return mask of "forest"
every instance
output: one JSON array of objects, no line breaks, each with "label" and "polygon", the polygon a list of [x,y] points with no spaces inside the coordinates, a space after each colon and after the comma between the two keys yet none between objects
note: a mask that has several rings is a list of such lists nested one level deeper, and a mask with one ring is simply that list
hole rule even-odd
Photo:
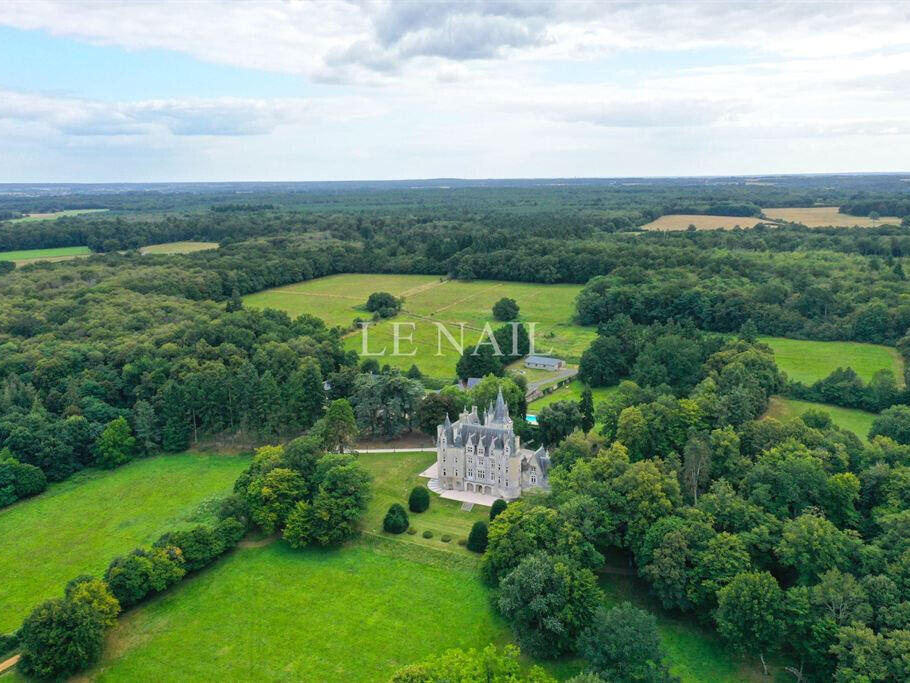
[{"label": "forest", "polygon": [[[31,673],[50,678],[68,669],[37,655],[47,622],[81,615],[75,604],[91,603],[102,617],[92,623],[95,643],[119,611],[173,585],[232,549],[248,530],[283,536],[291,546],[337,546],[354,537],[370,496],[368,478],[351,457],[332,454],[354,444],[354,432],[386,440],[417,429],[435,435],[435,424],[504,390],[523,441],[550,449],[552,492],[511,504],[490,521],[479,570],[522,651],[542,661],[576,654],[591,666],[588,681],[674,680],[658,647],[624,669],[602,635],[628,622],[646,634],[653,628],[635,612],[605,612],[595,577],[618,552],[664,608],[714,628],[733,650],[802,681],[901,681],[910,678],[910,384],[887,371],[864,383],[847,365],[810,386],[786,378],[758,336],[892,345],[910,368],[910,295],[905,270],[910,238],[907,226],[811,229],[797,225],[765,225],[747,230],[640,232],[636,227],[666,212],[760,215],[762,207],[837,203],[845,213],[905,216],[910,210],[906,184],[889,177],[786,177],[771,185],[663,180],[631,185],[579,181],[560,188],[515,184],[413,190],[403,185],[264,187],[252,195],[230,186],[94,192],[0,198],[0,215],[74,208],[109,208],[109,212],[25,223],[0,221],[0,251],[85,245],[96,253],[78,261],[0,266],[0,505],[9,507],[86,468],[115,469],[136,458],[198,445],[258,451],[212,526],[167,534],[150,546],[112,560],[102,580],[76,577],[58,603],[45,603],[0,650],[22,639]],[[597,336],[580,359],[579,376],[588,387],[619,386],[605,401],[558,401],[541,410],[536,426],[525,422],[524,380],[466,351],[458,374],[488,376],[468,393],[453,385],[428,393],[418,372],[403,374],[344,350],[343,331],[313,316],[244,308],[242,295],[338,273],[414,273],[454,279],[584,284],[575,304],[575,322],[596,328]],[[854,435],[817,410],[785,423],[764,416],[773,394],[877,412],[870,435]],[[184,240],[216,241],[220,248],[188,254],[141,255],[141,246]],[[369,311],[394,318],[401,303],[376,291]]]}]

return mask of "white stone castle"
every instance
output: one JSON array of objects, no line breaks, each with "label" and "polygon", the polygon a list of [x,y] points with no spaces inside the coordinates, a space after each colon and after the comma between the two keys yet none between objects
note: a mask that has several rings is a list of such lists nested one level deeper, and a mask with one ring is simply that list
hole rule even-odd
[{"label": "white stone castle", "polygon": [[490,404],[481,423],[476,406],[470,412],[464,411],[453,424],[446,415],[446,421],[437,427],[437,478],[440,489],[476,492],[510,500],[520,497],[525,490],[536,488],[549,489],[548,473],[550,461],[546,450],[542,447],[535,451],[521,448],[519,438],[515,434],[507,406],[500,391],[494,404]]}]

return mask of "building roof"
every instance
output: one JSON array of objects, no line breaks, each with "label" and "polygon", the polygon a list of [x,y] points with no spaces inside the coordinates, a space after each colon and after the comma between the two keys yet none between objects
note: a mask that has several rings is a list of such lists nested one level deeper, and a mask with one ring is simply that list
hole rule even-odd
[{"label": "building roof", "polygon": [[531,355],[526,358],[526,363],[530,363],[544,365],[557,366],[561,361],[561,359],[543,356]]}]

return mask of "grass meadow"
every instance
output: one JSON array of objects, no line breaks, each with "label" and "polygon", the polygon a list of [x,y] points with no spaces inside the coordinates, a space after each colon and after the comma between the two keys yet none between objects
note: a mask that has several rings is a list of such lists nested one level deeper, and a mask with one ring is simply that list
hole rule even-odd
[{"label": "grass meadow", "polygon": [[668,214],[641,226],[642,230],[657,231],[686,231],[690,225],[695,225],[697,230],[731,229],[737,226],[744,228],[751,228],[763,220],[754,217],[738,216],[723,216],[692,214]]},{"label": "grass meadow", "polygon": [[[393,319],[369,325],[367,350],[375,355],[385,349],[385,354],[375,356],[380,363],[404,369],[415,363],[426,376],[447,379],[453,377],[459,354],[433,323],[441,322],[457,341],[462,339],[459,323],[465,323],[463,338],[465,346],[476,344],[486,322],[494,328],[503,324],[492,319],[491,307],[501,297],[515,298],[521,308],[520,321],[537,323],[535,336],[538,354],[549,352],[570,361],[576,361],[596,334],[595,328],[578,326],[572,322],[575,298],[582,288],[578,285],[551,285],[490,281],[461,282],[441,279],[436,276],[347,274],[327,277],[252,294],[244,298],[245,305],[255,308],[277,308],[295,316],[305,313],[316,315],[331,325],[350,326],[355,318],[369,319],[370,315],[364,307],[370,292],[385,291],[405,299],[403,311]],[[360,331],[350,334],[346,341],[347,347],[363,352],[364,336]],[[406,355],[394,356],[394,326],[399,323],[399,352]]]},{"label": "grass meadow", "polygon": [[[362,454],[359,461],[374,475],[374,499],[366,515],[363,537],[338,550],[291,550],[281,539],[262,547],[240,547],[209,568],[123,615],[109,636],[102,660],[84,678],[102,681],[129,680],[186,681],[214,680],[228,672],[236,680],[386,681],[400,667],[452,647],[481,648],[491,642],[501,646],[512,641],[509,629],[492,605],[491,593],[478,576],[478,557],[456,545],[406,535],[390,536],[381,532],[381,519],[391,502],[404,503],[419,474],[435,457],[433,453]],[[606,574],[599,577],[607,606],[627,600],[654,611],[673,672],[687,682],[757,680],[756,672],[731,656],[714,635],[691,621],[667,615],[650,603],[643,584],[631,577]],[[431,494],[430,510],[410,517],[415,527],[465,536],[474,520],[487,518],[487,507],[464,513],[458,504]],[[564,681],[584,668],[580,660],[569,658],[543,664],[551,674]]]},{"label": "grass meadow", "polygon": [[34,262],[43,261],[55,261],[66,260],[79,257],[87,256],[91,254],[90,248],[83,246],[68,247],[0,252],[0,261],[11,261],[19,265],[23,265]]},{"label": "grass meadow", "polygon": [[199,515],[210,514],[203,502],[229,494],[234,481],[250,459],[242,456],[183,454],[141,459],[112,471],[84,470],[64,482],[51,485],[46,492],[0,510],[0,578],[0,634],[14,630],[33,607],[42,601],[60,595],[67,582],[81,573],[100,574],[115,556],[156,540],[160,534]]},{"label": "grass meadow", "polygon": [[219,244],[215,242],[182,241],[177,242],[149,245],[141,248],[139,253],[146,254],[181,254],[219,248]]},{"label": "grass meadow", "polygon": [[[580,401],[584,386],[580,380],[573,380],[571,383],[539,398],[528,405],[528,413],[533,414],[539,413],[540,409],[555,402],[567,400],[574,401]],[[605,400],[609,396],[618,390],[618,385],[609,387],[596,387],[592,388],[592,394],[595,407],[598,402]]]},{"label": "grass meadow", "polygon": [[774,352],[776,364],[792,379],[808,385],[826,377],[837,368],[851,367],[865,382],[869,381],[876,372],[882,369],[891,369],[898,384],[903,385],[903,361],[896,349],[886,346],[853,342],[810,341],[773,337],[763,337],[759,340],[770,346]]},{"label": "grass meadow", "polygon": [[899,225],[902,219],[895,217],[882,217],[874,223],[870,218],[855,216],[839,213],[839,207],[831,206],[827,207],[795,208],[786,207],[782,208],[763,208],[763,213],[770,219],[803,224],[807,227],[872,227],[876,225],[888,224]]},{"label": "grass meadow", "polygon": [[819,403],[798,400],[777,396],[773,396],[770,401],[769,408],[764,417],[773,417],[779,420],[784,421],[798,417],[809,409],[822,410],[829,413],[834,423],[843,428],[853,432],[864,442],[868,442],[867,435],[877,414],[860,410]]}]

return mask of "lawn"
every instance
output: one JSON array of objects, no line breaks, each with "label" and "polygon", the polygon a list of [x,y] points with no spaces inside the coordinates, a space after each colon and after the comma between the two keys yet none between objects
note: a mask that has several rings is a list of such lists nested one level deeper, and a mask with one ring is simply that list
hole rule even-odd
[{"label": "lawn", "polygon": [[[374,477],[373,486],[374,496],[364,521],[364,530],[369,533],[383,535],[382,523],[389,506],[394,503],[399,503],[407,509],[408,496],[415,485],[426,485],[428,480],[417,475],[436,461],[436,452],[415,452],[411,453],[398,453],[360,454],[359,461]],[[476,505],[471,512],[462,511],[460,502],[440,498],[437,494],[431,493],[430,509],[422,513],[409,513],[411,525],[420,532],[413,535],[405,533],[393,538],[399,540],[475,557],[477,556],[456,543],[459,538],[466,539],[474,522],[480,520],[487,521],[490,508]],[[433,539],[424,539],[421,535],[426,529],[433,532]],[[441,541],[442,534],[449,534],[453,539],[446,544]]]},{"label": "lawn", "polygon": [[662,216],[651,222],[641,226],[642,230],[659,231],[678,231],[687,230],[690,225],[695,225],[698,230],[732,229],[737,226],[744,228],[752,228],[762,220],[754,217],[705,215],[697,214],[670,214]]},{"label": "lawn", "polygon": [[761,337],[760,341],[769,345],[774,352],[776,363],[780,369],[787,373],[789,378],[809,385],[828,376],[831,372],[839,368],[851,367],[865,382],[869,381],[876,372],[882,369],[891,369],[899,385],[903,386],[903,362],[896,349],[886,346],[853,342],[833,342],[811,341],[772,337]]},{"label": "lawn", "polygon": [[839,213],[839,207],[828,207],[794,208],[790,207],[780,208],[764,208],[763,213],[770,219],[799,223],[809,227],[871,227],[884,224],[900,225],[901,218],[894,217],[882,217],[874,223],[870,218],[854,216]]},{"label": "lawn", "polygon": [[61,593],[67,581],[82,573],[99,574],[115,556],[156,540],[161,533],[198,515],[207,514],[204,502],[229,493],[235,479],[248,462],[248,458],[240,456],[181,454],[142,459],[113,471],[84,471],[64,482],[52,485],[45,493],[0,510],[0,574],[3,578],[0,593],[0,634],[15,629],[35,604]]},{"label": "lawn", "polygon": [[111,634],[102,661],[88,676],[95,680],[201,681],[222,678],[239,680],[385,681],[400,667],[452,647],[482,647],[491,642],[504,645],[509,639],[507,627],[491,606],[487,591],[472,567],[421,562],[396,552],[393,541],[391,550],[360,544],[340,550],[293,550],[279,540],[264,548],[240,548],[211,568],[124,616]]},{"label": "lawn", "polygon": [[783,421],[798,417],[806,411],[812,409],[823,410],[829,413],[834,423],[841,427],[854,432],[863,442],[867,442],[867,436],[876,414],[860,410],[775,396],[771,398],[769,408],[764,417],[773,417]]},{"label": "lawn", "polygon": [[91,255],[90,248],[83,246],[76,247],[68,247],[0,252],[0,261],[11,261],[19,265],[40,261],[56,261]]},{"label": "lawn", "polygon": [[48,213],[35,213],[26,215],[20,218],[10,220],[9,223],[21,223],[48,220],[55,220],[62,217],[69,216],[75,216],[84,214],[99,213],[108,211],[108,209],[74,209]]},{"label": "lawn", "polygon": [[[575,298],[582,287],[578,285],[548,285],[492,281],[462,282],[421,275],[380,275],[348,274],[327,277],[253,294],[243,298],[246,305],[255,308],[279,308],[294,316],[304,313],[316,315],[331,325],[350,326],[356,317],[369,320],[370,316],[364,307],[369,294],[376,291],[385,291],[405,299],[403,311],[393,319],[371,325],[367,331],[366,348],[381,363],[407,370],[414,363],[429,377],[448,379],[453,377],[459,355],[435,323],[443,323],[447,331],[459,342],[463,339],[465,347],[476,345],[486,322],[494,328],[503,324],[493,320],[491,306],[502,297],[514,298],[520,306],[522,323],[534,323],[537,353],[549,353],[576,362],[596,334],[595,328],[575,325],[572,321]],[[362,353],[365,341],[363,332],[355,332],[346,339],[346,346]],[[394,355],[394,323],[399,323],[399,355]],[[464,323],[463,337],[459,323]]]},{"label": "lawn", "polygon": [[145,246],[140,249],[141,254],[180,254],[219,248],[219,244],[215,242],[182,241],[178,242],[167,243]]},{"label": "lawn", "polygon": [[[532,402],[528,406],[528,413],[533,414],[539,413],[540,409],[555,402],[567,400],[574,401],[580,401],[584,386],[580,380],[574,380],[570,383]],[[599,401],[605,400],[609,396],[618,390],[618,385],[610,387],[596,387],[592,389],[592,393],[595,407]]]}]

